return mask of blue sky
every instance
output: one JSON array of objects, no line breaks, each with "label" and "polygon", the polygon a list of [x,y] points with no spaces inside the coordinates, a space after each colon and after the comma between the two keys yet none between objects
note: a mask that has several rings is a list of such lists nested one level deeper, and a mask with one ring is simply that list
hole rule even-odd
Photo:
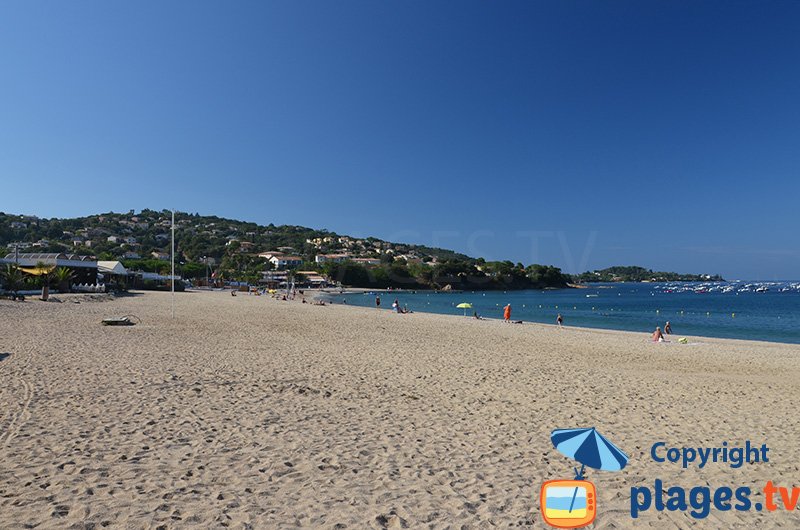
[{"label": "blue sky", "polygon": [[619,264],[637,264],[661,270],[719,273],[732,278],[768,279],[800,277],[800,214],[800,2],[429,2],[84,2],[5,2],[0,9],[0,211],[61,218],[110,211],[171,208],[258,222],[310,226],[344,233],[443,246],[492,259],[555,264],[570,272]]}]

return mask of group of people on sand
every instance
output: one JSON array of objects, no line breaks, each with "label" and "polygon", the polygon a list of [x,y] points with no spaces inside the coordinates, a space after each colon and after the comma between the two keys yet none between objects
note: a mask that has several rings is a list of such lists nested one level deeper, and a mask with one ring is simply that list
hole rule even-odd
[{"label": "group of people on sand", "polygon": [[652,336],[652,342],[669,342],[665,338],[665,334],[669,336],[672,332],[671,324],[668,320],[665,324],[663,332],[662,333],[661,327],[657,327]]},{"label": "group of people on sand", "polygon": [[[321,300],[313,300],[310,305],[314,305],[323,306],[327,305],[325,301]],[[305,304],[307,304],[308,303],[305,298],[304,296],[302,299],[302,303]]]},{"label": "group of people on sand", "polygon": [[401,306],[398,299],[395,299],[392,305],[392,310],[395,312],[399,314],[405,314],[412,313],[412,311],[408,309],[408,308],[407,304],[402,307]]},{"label": "group of people on sand", "polygon": [[[283,301],[292,301],[299,297],[302,303],[319,306],[325,306],[332,302],[326,302],[325,300],[312,298],[311,301],[307,301],[305,291],[301,289],[292,289],[285,292],[274,290],[270,290],[265,288],[260,290],[254,289],[250,289],[248,294],[258,296],[265,295],[270,295],[271,298]],[[239,291],[236,289],[231,290],[231,295],[235,297]],[[346,300],[341,303],[346,304]]]},{"label": "group of people on sand", "polygon": [[[522,324],[523,322],[522,320],[512,321],[511,316],[512,309],[511,304],[507,304],[503,310],[503,320],[507,323]],[[563,327],[563,316],[559,313],[556,318],[556,323],[558,327]],[[475,313],[475,318],[482,319],[482,318]]]},{"label": "group of people on sand", "polygon": [[[667,320],[663,329],[658,325],[652,335],[652,342],[669,342],[664,335],[672,335],[672,330],[671,323]],[[511,321],[512,308],[511,304],[507,304],[503,309],[503,321],[507,323],[522,324],[523,320]],[[392,311],[401,314],[413,313],[413,311],[409,310],[407,305],[401,307],[399,301],[396,297],[392,304]],[[556,318],[556,325],[563,328],[563,316],[559,313]],[[375,305],[378,310],[381,306],[381,299],[379,294],[375,299]],[[477,320],[486,320],[474,310],[473,318]],[[326,305],[325,301],[319,300],[311,302],[315,305]],[[275,293],[273,297],[281,296],[281,300],[287,300],[287,296],[284,293],[282,296]],[[293,299],[296,291],[290,293],[289,299]],[[236,296],[236,290],[231,292],[232,296]],[[303,295],[302,303],[307,303]],[[346,300],[342,302],[346,304]],[[300,291],[301,295],[304,293]]]},{"label": "group of people on sand", "polygon": [[[392,311],[399,314],[406,314],[413,313],[413,311],[409,310],[407,305],[401,306],[398,299],[396,297],[392,304]],[[380,309],[381,304],[381,300],[378,294],[375,299],[375,304],[377,309]]]},{"label": "group of people on sand", "polygon": [[[665,337],[665,335],[672,335],[672,329],[671,324],[668,320],[664,326],[663,332],[660,326],[656,328],[652,335],[652,342],[669,342]],[[510,304],[507,304],[503,310],[503,321],[509,323],[522,323],[522,321],[511,321],[511,315],[512,309]],[[556,323],[558,327],[563,327],[563,316],[559,313],[556,318]],[[475,311],[473,317],[476,319],[483,320],[483,318]]]}]

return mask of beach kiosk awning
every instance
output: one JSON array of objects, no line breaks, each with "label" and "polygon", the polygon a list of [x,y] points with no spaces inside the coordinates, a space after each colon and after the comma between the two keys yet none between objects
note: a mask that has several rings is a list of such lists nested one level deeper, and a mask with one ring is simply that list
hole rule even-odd
[{"label": "beach kiosk awning", "polygon": [[32,275],[39,276],[47,274],[51,272],[55,269],[55,266],[47,266],[43,267],[36,267],[32,268],[20,267],[20,270],[28,274]]},{"label": "beach kiosk awning", "polygon": [[127,276],[128,272],[126,268],[118,261],[98,261],[98,272],[105,274],[118,275],[123,276]]}]

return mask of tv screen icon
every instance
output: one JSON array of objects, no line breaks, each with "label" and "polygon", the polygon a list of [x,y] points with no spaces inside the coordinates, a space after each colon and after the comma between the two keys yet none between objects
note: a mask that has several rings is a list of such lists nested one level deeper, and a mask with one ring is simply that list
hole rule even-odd
[{"label": "tv screen icon", "polygon": [[589,525],[594,521],[596,514],[596,492],[594,484],[585,480],[553,480],[545,482],[542,486],[540,494],[540,502],[541,510],[544,520],[548,525],[558,528],[579,528]]}]

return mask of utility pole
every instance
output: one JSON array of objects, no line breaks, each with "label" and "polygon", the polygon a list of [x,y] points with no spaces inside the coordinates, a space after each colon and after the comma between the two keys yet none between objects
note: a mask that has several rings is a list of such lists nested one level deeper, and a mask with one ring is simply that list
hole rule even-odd
[{"label": "utility pole", "polygon": [[175,319],[175,307],[174,303],[175,285],[175,212],[173,208],[172,212],[171,239],[171,286],[172,318]]}]

